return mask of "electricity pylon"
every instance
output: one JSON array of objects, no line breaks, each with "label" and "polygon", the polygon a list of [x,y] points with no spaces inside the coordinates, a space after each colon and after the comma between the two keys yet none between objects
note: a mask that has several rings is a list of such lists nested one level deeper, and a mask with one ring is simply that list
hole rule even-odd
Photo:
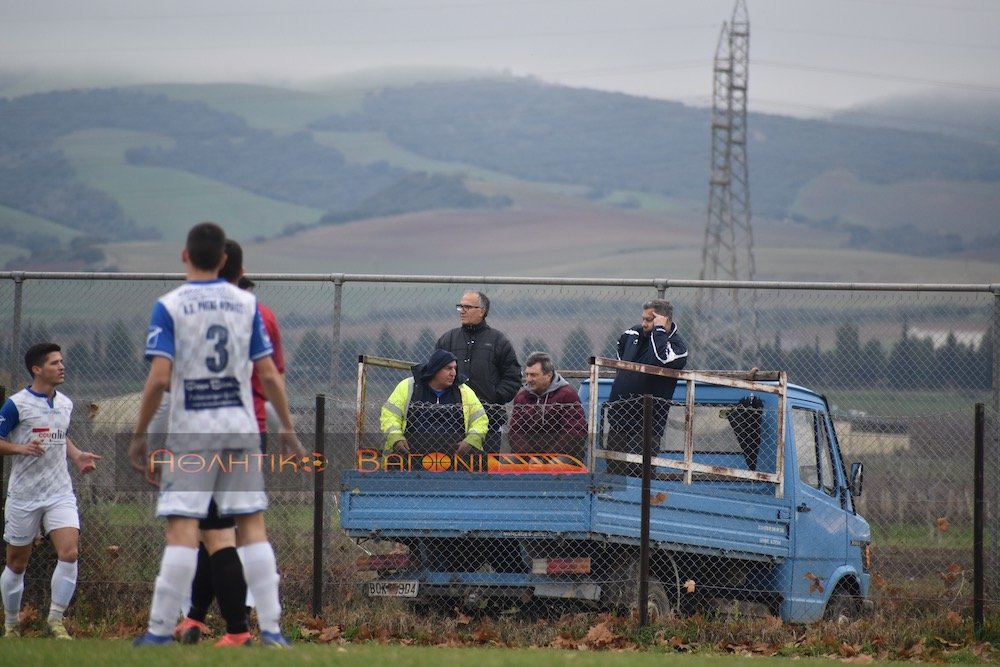
[{"label": "electricity pylon", "polygon": [[[749,18],[744,0],[737,0],[731,22],[723,24],[715,55],[711,139],[710,191],[700,280],[754,280],[755,274],[749,193],[747,151],[747,100],[749,65]],[[741,369],[755,365],[759,343],[757,329],[756,297],[752,290],[700,288],[697,295],[694,327],[698,349],[693,349],[701,367]]]}]

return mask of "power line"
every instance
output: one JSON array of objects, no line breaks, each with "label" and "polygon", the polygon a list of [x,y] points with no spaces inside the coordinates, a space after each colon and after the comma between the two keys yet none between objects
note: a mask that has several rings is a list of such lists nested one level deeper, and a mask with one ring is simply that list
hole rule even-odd
[{"label": "power line", "polygon": [[1000,86],[962,82],[949,81],[867,71],[849,70],[785,63],[769,60],[754,60],[756,65],[781,69],[830,74],[853,77],[909,83],[941,87],[945,87],[991,93],[1000,93]]}]

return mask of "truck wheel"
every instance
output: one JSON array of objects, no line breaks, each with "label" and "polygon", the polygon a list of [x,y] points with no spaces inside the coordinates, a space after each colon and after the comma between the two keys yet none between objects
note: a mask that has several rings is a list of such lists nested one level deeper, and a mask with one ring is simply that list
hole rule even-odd
[{"label": "truck wheel", "polygon": [[858,619],[861,615],[861,604],[857,597],[843,586],[838,586],[831,595],[826,607],[824,614],[824,619],[834,621],[841,623]]},{"label": "truck wheel", "polygon": [[675,612],[665,589],[659,581],[649,580],[648,585],[646,604],[647,614],[647,618],[650,624],[672,617]]}]

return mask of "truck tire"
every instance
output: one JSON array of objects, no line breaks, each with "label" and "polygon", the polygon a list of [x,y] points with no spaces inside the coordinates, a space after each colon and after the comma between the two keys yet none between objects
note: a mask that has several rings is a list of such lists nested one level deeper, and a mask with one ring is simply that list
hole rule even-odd
[{"label": "truck tire", "polygon": [[841,623],[858,619],[861,615],[861,608],[860,600],[848,590],[848,588],[842,585],[838,585],[831,595],[827,603],[824,613],[824,619]]},{"label": "truck tire", "polygon": [[648,622],[653,624],[665,619],[673,617],[676,611],[663,585],[659,581],[653,580],[649,580],[648,585],[646,604]]}]

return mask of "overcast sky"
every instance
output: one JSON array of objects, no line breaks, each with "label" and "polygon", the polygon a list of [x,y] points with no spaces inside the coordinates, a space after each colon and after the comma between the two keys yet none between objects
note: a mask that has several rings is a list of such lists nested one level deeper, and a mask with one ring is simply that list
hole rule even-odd
[{"label": "overcast sky", "polygon": [[[735,0],[30,0],[0,0],[0,69],[26,71],[52,69],[86,87],[93,71],[125,73],[140,81],[241,81],[304,84],[359,70],[400,66],[462,66],[536,76],[542,80],[707,105],[711,103],[713,57],[722,24],[731,18]],[[818,115],[891,96],[930,91],[1000,101],[1000,0],[747,0],[750,20],[750,109],[792,115]]]}]

